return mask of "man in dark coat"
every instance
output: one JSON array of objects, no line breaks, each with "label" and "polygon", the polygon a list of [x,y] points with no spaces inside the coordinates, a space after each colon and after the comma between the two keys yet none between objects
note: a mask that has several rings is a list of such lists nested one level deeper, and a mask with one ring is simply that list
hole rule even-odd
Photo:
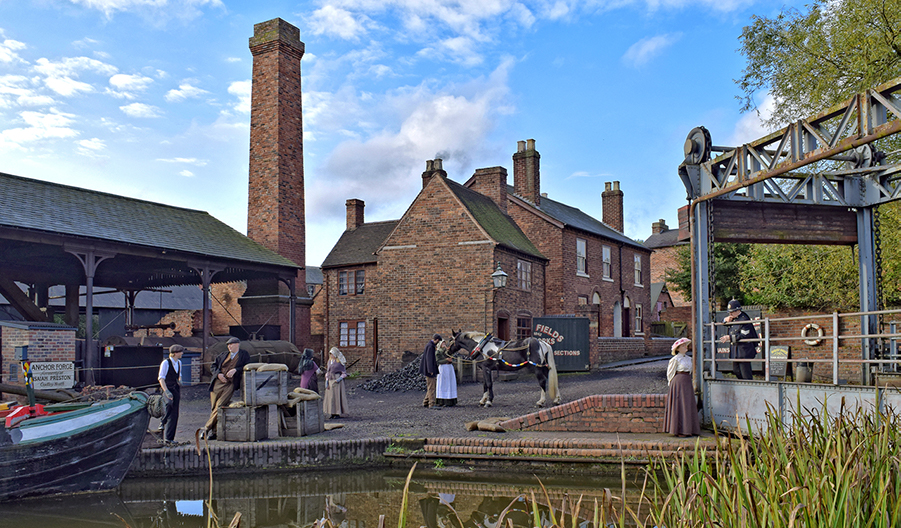
[{"label": "man in dark coat", "polygon": [[436,344],[442,340],[440,334],[435,334],[431,340],[426,344],[421,360],[419,373],[426,377],[426,383],[427,387],[426,394],[423,400],[423,407],[439,409],[436,403],[436,391],[437,385],[438,365],[436,357]]},{"label": "man in dark coat", "polygon": [[211,369],[212,379],[209,388],[211,400],[211,414],[202,431],[206,439],[215,439],[219,410],[223,406],[228,404],[235,392],[241,388],[244,366],[250,362],[249,352],[240,349],[240,340],[232,336],[227,342],[228,350],[217,357]]},{"label": "man in dark coat", "polygon": [[[753,359],[756,355],[756,350],[758,335],[752,323],[749,315],[742,310],[741,302],[733,298],[728,304],[729,315],[724,318],[724,322],[743,321],[749,321],[745,324],[728,326],[728,334],[720,338],[720,342],[730,342],[730,358]],[[752,366],[750,362],[733,362],[733,372],[738,379],[747,380],[753,379],[752,372]]]}]

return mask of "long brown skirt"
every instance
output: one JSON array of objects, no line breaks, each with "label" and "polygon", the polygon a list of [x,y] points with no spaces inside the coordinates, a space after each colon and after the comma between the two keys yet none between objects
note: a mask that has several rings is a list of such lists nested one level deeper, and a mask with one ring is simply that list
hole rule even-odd
[{"label": "long brown skirt", "polygon": [[677,372],[670,385],[667,397],[664,422],[666,432],[675,435],[681,435],[696,436],[700,434],[700,428],[696,401],[690,374],[686,372]]}]

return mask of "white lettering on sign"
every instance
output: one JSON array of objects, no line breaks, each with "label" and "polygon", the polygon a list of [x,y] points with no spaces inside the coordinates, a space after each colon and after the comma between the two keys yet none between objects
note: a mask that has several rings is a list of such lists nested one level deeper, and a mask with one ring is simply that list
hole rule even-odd
[{"label": "white lettering on sign", "polygon": [[553,345],[564,340],[564,336],[558,332],[547,326],[542,324],[537,324],[534,331],[538,334],[546,334],[546,336],[536,336],[541,340],[551,345]]},{"label": "white lettering on sign", "polygon": [[73,362],[32,362],[30,365],[35,389],[48,389],[71,388],[75,386],[75,370]]}]

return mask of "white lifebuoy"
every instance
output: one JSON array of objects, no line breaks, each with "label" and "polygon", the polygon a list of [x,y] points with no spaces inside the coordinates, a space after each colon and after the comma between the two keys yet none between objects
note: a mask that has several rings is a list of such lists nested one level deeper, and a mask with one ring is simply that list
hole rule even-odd
[{"label": "white lifebuoy", "polygon": [[[823,329],[818,325],[814,323],[809,323],[802,329],[801,333],[801,337],[805,339],[804,341],[807,345],[814,346],[818,345],[822,342],[822,338],[824,334]],[[817,333],[817,339],[807,339],[810,330],[815,330]]]}]

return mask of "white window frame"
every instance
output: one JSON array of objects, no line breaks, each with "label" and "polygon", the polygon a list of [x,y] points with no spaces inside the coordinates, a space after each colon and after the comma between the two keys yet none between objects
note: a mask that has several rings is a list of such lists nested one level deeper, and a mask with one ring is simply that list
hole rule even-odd
[{"label": "white window frame", "polygon": [[532,266],[531,262],[519,259],[517,261],[517,286],[521,289],[527,291],[531,291]]},{"label": "white window frame", "polygon": [[603,274],[602,278],[606,280],[612,281],[612,251],[611,246],[602,246]]},{"label": "white window frame", "polygon": [[638,286],[642,286],[642,268],[641,255],[635,253],[634,258],[634,277],[635,281],[634,285]]},{"label": "white window frame", "polygon": [[587,268],[587,240],[578,238],[576,240],[576,275],[581,276],[588,277]]},{"label": "white window frame", "polygon": [[361,320],[339,321],[339,346],[344,347],[362,348],[366,346],[366,322]]},{"label": "white window frame", "polygon": [[639,335],[644,335],[643,329],[642,322],[643,317],[641,304],[636,304],[634,308],[634,313],[635,333]]}]

